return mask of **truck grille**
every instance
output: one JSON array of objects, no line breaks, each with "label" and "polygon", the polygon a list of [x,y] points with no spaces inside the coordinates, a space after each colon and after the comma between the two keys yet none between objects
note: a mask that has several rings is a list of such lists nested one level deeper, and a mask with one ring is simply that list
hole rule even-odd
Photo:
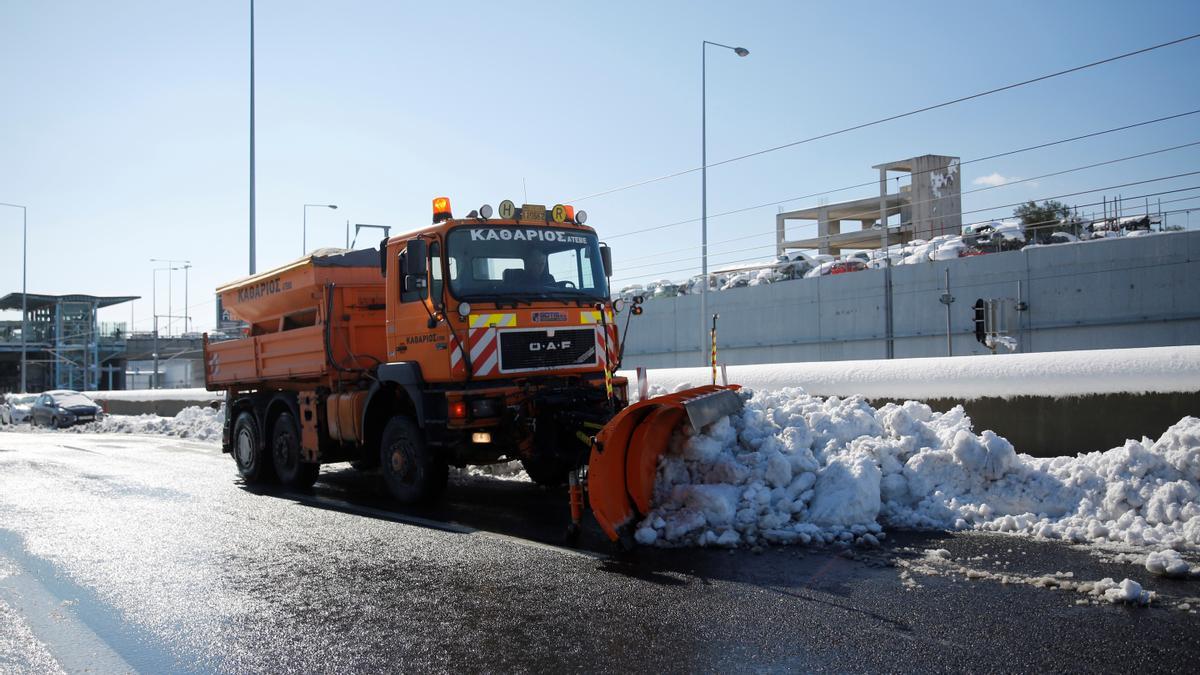
[{"label": "truck grille", "polygon": [[575,329],[554,329],[552,337],[549,330],[527,330],[501,331],[499,335],[500,345],[500,371],[505,372],[553,368],[583,367],[597,364],[595,330],[591,327]]}]

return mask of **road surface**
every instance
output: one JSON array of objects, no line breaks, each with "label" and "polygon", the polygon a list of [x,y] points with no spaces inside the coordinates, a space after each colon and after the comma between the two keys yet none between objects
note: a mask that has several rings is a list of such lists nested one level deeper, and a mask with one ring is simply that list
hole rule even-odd
[{"label": "road surface", "polygon": [[[658,672],[775,670],[898,671],[1031,670],[1190,671],[1200,653],[1200,581],[1156,579],[1133,563],[1056,543],[998,535],[893,532],[879,551],[779,548],[762,551],[641,550],[632,558],[615,558],[594,530],[586,534],[581,551],[557,547],[565,516],[565,495],[525,483],[475,478],[457,478],[444,505],[424,510],[395,509],[381,496],[378,479],[338,464],[327,468],[311,493],[253,491],[237,480],[232,460],[213,445],[163,437],[0,431],[0,671],[252,672],[257,671],[619,671]],[[1060,579],[1134,578],[1159,595],[1150,608],[1097,603],[1081,592],[1042,587],[1055,572]],[[927,550],[950,550],[952,561],[931,563]],[[993,580],[1001,571],[1017,583]]]}]

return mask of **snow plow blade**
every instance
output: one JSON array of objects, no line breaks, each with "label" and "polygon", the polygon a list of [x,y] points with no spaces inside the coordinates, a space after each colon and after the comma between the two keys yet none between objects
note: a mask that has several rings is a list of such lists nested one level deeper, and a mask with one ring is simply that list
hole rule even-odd
[{"label": "snow plow blade", "polygon": [[630,526],[641,514],[649,513],[659,456],[668,448],[671,438],[686,423],[696,432],[725,416],[740,412],[743,405],[736,386],[709,385],[641,401],[622,410],[598,433],[590,456],[588,472],[588,494],[591,510],[598,523],[610,539],[626,545],[632,545]]}]

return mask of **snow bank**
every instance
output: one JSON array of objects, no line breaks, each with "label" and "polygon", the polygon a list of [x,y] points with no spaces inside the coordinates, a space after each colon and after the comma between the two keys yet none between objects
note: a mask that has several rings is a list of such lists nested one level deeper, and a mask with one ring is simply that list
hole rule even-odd
[{"label": "snow bank", "polygon": [[193,406],[184,409],[174,417],[165,417],[149,414],[135,416],[117,415],[109,415],[96,422],[70,427],[68,431],[84,433],[104,433],[157,434],[206,441],[221,441],[224,413],[223,407],[217,408]]},{"label": "snow bank", "polygon": [[1161,549],[1200,549],[1200,418],[1186,417],[1155,440],[1127,441],[1124,446],[1074,457],[1039,459],[1017,453],[1009,441],[987,430],[977,435],[961,406],[942,414],[913,401],[874,408],[861,397],[819,398],[793,388],[766,392],[742,391],[747,404],[740,414],[723,418],[695,436],[688,427],[674,437],[660,460],[652,510],[638,528],[636,539],[649,545],[727,545],[800,542],[878,544],[884,526],[913,529],[973,529],[1015,533],[1074,542],[1106,542]]},{"label": "snow bank", "polygon": [[[911,399],[950,398],[964,400],[986,397],[1011,397],[1024,395],[1067,396],[1119,393],[1163,393],[1200,391],[1200,346],[1183,346],[1129,349],[1074,351],[930,358],[727,366],[729,382],[764,391],[800,386],[815,396],[862,396],[868,398]],[[711,381],[711,370],[706,367],[669,369],[651,369],[648,373],[649,383],[670,391],[685,383],[704,384]],[[621,371],[635,383],[635,371]]]}]

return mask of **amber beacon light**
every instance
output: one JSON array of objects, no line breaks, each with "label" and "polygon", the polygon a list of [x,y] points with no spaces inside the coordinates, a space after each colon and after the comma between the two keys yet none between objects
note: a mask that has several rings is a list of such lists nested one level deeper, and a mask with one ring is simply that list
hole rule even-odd
[{"label": "amber beacon light", "polygon": [[433,200],[433,223],[439,223],[452,218],[450,199],[446,197],[438,197]]}]

